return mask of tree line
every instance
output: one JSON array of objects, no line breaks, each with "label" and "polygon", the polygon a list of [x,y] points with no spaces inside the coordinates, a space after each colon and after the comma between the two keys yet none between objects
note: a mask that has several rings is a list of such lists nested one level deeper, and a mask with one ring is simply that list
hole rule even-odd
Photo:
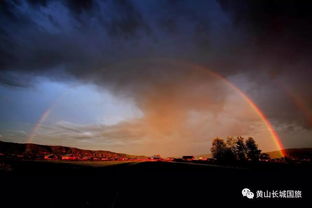
[{"label": "tree line", "polygon": [[261,153],[261,151],[256,143],[256,141],[251,137],[250,137],[246,140],[242,137],[228,137],[226,140],[219,138],[214,139],[212,143],[211,151],[213,158],[220,162],[234,162],[241,161],[239,162],[247,161],[251,161],[255,162],[260,160],[261,159],[269,159],[269,156],[265,153]]}]

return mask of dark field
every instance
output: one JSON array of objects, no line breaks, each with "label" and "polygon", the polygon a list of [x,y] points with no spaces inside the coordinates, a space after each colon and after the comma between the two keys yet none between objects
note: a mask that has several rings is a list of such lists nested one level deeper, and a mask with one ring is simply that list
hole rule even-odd
[{"label": "dark field", "polygon": [[[239,167],[227,167],[215,165],[190,163],[156,162],[66,162],[44,161],[1,161],[1,198],[0,207],[108,207],[209,207],[214,207],[232,203],[232,205],[249,203],[256,204],[274,204],[278,205],[285,204],[297,206],[311,201],[311,182],[312,170],[311,165],[271,164],[246,165]],[[281,199],[277,198],[263,199],[257,198],[251,199],[243,198],[240,191],[244,188],[248,188],[256,194],[256,190],[302,190],[302,199]]]}]

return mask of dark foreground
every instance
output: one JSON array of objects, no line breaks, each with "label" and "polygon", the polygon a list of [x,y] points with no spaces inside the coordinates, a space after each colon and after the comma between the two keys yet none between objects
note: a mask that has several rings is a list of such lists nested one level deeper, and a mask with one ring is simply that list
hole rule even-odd
[{"label": "dark foreground", "polygon": [[[312,170],[311,165],[294,165],[272,164],[234,168],[203,164],[159,162],[122,163],[88,162],[84,163],[78,162],[67,163],[31,161],[5,161],[7,170],[0,171],[0,186],[1,190],[0,201],[0,207],[73,207],[77,208],[82,207],[181,207],[213,207],[231,204],[233,205],[250,203],[255,204],[273,204],[280,205],[284,204],[297,206],[311,201],[311,184]],[[302,190],[302,199],[285,199],[275,198],[265,199],[257,198],[251,199],[243,198],[241,192],[242,188],[248,188],[256,194],[256,190]]]}]

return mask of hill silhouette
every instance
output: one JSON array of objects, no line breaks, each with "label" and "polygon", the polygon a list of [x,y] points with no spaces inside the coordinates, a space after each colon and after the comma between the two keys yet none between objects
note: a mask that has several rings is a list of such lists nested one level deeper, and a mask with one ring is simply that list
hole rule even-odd
[{"label": "hill silhouette", "polygon": [[18,143],[6,142],[0,141],[0,153],[4,154],[5,155],[34,155],[38,157],[51,154],[58,155],[62,155],[69,154],[78,155],[82,157],[86,156],[93,157],[104,157],[113,159],[126,158],[145,158],[145,156],[128,155],[128,154],[112,152],[111,151],[99,150],[87,150],[78,148],[62,146],[41,145],[37,144],[29,143]]},{"label": "hill silhouette", "polygon": [[[312,158],[312,148],[291,148],[287,149],[284,149],[285,154],[286,152],[287,157],[294,159],[300,160],[308,158]],[[266,152],[272,159],[281,157],[280,156],[280,151],[273,151],[269,152]]]}]

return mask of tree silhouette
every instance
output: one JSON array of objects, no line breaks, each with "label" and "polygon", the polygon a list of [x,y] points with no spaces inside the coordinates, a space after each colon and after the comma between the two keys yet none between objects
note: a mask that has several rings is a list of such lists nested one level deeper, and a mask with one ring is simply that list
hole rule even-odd
[{"label": "tree silhouette", "polygon": [[262,150],[258,149],[258,146],[253,138],[249,137],[246,141],[247,152],[247,156],[249,160],[254,161],[259,161],[261,153],[261,151]]},{"label": "tree silhouette", "polygon": [[254,139],[250,137],[245,141],[243,137],[239,137],[235,138],[231,137],[228,137],[225,142],[223,139],[217,138],[213,140],[211,150],[213,158],[214,158],[218,161],[227,162],[242,161],[246,161],[247,159],[251,161],[259,161],[261,153],[261,151],[258,147]]},{"label": "tree silhouette", "polygon": [[244,161],[246,161],[247,157],[247,148],[244,142],[244,138],[242,137],[237,137],[235,145],[235,154],[237,158],[237,160]]},{"label": "tree silhouette", "polygon": [[237,139],[231,138],[233,137],[228,137],[225,142],[223,139],[217,138],[213,140],[211,151],[213,156],[216,160],[223,162],[233,162],[237,160],[238,160],[237,151],[238,144],[237,146]]},{"label": "tree silhouette", "polygon": [[213,156],[213,158],[217,159],[219,161],[224,161],[226,157],[226,154],[227,148],[226,144],[223,139],[217,138],[215,139],[214,139],[212,143],[211,152]]},{"label": "tree silhouette", "polygon": [[227,137],[226,142],[227,147],[230,148],[233,153],[235,153],[236,149],[235,151],[236,141],[237,140],[233,137]]},{"label": "tree silhouette", "polygon": [[237,140],[235,138],[231,137],[227,137],[226,142],[225,159],[227,161],[232,161],[230,162],[237,160],[236,153],[236,144]]}]

